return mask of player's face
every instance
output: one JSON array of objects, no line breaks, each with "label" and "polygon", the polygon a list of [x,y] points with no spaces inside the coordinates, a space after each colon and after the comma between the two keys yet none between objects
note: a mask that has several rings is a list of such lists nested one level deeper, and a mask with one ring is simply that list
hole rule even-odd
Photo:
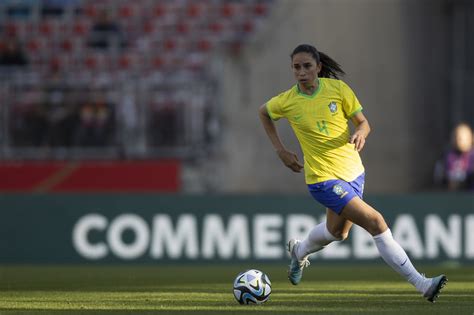
[{"label": "player's face", "polygon": [[321,69],[321,65],[318,65],[316,61],[310,53],[302,52],[294,55],[292,59],[292,67],[295,78],[301,85],[306,86],[314,84],[315,80],[318,78],[318,74]]}]

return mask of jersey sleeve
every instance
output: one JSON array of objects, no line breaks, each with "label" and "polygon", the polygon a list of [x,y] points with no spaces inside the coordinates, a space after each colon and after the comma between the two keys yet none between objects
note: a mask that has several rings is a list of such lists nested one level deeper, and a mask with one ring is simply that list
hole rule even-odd
[{"label": "jersey sleeve", "polygon": [[350,118],[352,117],[363,109],[359,101],[356,96],[352,90],[345,82],[341,81],[341,87],[342,105],[344,113],[346,117]]},{"label": "jersey sleeve", "polygon": [[283,104],[281,95],[278,95],[269,100],[266,104],[266,106],[268,114],[272,120],[278,120],[283,117],[284,117],[283,113],[282,104]]}]

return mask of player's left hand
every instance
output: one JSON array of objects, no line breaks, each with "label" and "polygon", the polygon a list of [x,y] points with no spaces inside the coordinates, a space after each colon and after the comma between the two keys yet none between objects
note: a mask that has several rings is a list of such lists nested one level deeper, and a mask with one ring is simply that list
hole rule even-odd
[{"label": "player's left hand", "polygon": [[365,139],[364,135],[358,132],[355,132],[351,137],[349,141],[349,143],[354,144],[354,149],[358,151],[359,152],[361,151],[365,144]]}]

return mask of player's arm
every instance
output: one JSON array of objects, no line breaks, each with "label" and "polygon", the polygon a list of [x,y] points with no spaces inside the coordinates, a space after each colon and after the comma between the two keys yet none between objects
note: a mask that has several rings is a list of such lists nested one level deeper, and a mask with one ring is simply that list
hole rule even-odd
[{"label": "player's arm", "polygon": [[283,144],[280,138],[277,130],[273,121],[269,115],[265,103],[259,109],[259,117],[266,132],[275,150],[282,161],[286,166],[295,172],[299,172],[303,169],[303,165],[300,163],[296,154],[292,152],[287,150]]},{"label": "player's arm", "polygon": [[367,119],[366,118],[361,111],[352,116],[351,120],[356,128],[353,134],[350,138],[349,142],[355,145],[354,146],[354,147],[358,152],[361,151],[365,144],[365,140],[370,132],[371,130],[370,126]]}]

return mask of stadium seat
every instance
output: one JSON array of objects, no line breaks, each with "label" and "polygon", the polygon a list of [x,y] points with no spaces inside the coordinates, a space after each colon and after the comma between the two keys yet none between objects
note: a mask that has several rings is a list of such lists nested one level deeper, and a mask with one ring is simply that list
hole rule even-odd
[{"label": "stadium seat", "polygon": [[[16,21],[9,21],[8,22],[4,24],[4,34],[8,37],[13,37],[23,41],[27,40],[32,34],[34,31],[34,25],[31,21],[27,20],[20,20]],[[1,32],[1,28],[0,26],[0,30]]]},{"label": "stadium seat", "polygon": [[201,16],[203,8],[198,4],[200,3],[189,3],[186,9],[186,14],[188,18],[196,18],[200,16]]},{"label": "stadium seat", "polygon": [[38,32],[42,35],[47,36],[51,36],[53,32],[54,28],[53,22],[49,20],[44,20],[42,21],[41,21],[38,27]]},{"label": "stadium seat", "polygon": [[86,13],[84,14],[90,18],[94,18],[97,17],[99,12],[98,7],[97,5],[90,3],[92,4],[89,4],[83,8],[83,12]]},{"label": "stadium seat", "polygon": [[10,21],[4,25],[4,33],[9,37],[15,37],[19,35],[19,33],[20,23],[16,23],[12,21]]},{"label": "stadium seat", "polygon": [[91,25],[90,21],[83,19],[76,19],[73,23],[72,29],[74,37],[75,36],[84,36],[88,34]]},{"label": "stadium seat", "polygon": [[262,16],[266,15],[268,10],[268,6],[264,3],[257,3],[254,5],[253,12],[257,16]]},{"label": "stadium seat", "polygon": [[150,36],[151,34],[155,32],[156,28],[155,27],[154,21],[151,19],[147,19],[143,24],[143,32],[147,35],[145,36]]},{"label": "stadium seat", "polygon": [[176,30],[178,34],[183,35],[188,34],[190,30],[190,28],[188,24],[184,22],[183,22],[176,24]]},{"label": "stadium seat", "polygon": [[168,52],[173,51],[178,48],[178,44],[176,40],[171,38],[167,38],[163,43],[163,49]]},{"label": "stadium seat", "polygon": [[163,68],[165,64],[165,61],[162,57],[158,56],[157,56],[152,59],[152,65],[154,69],[161,69]]},{"label": "stadium seat", "polygon": [[56,55],[49,59],[49,71],[53,72],[70,70],[69,67],[69,60],[67,56],[63,54],[61,55]]},{"label": "stadium seat", "polygon": [[71,39],[69,38],[65,38],[67,39],[63,39],[60,44],[61,49],[66,52],[71,52],[73,49],[73,44]]},{"label": "stadium seat", "polygon": [[136,11],[136,7],[132,7],[134,6],[128,4],[124,4],[119,7],[118,14],[120,18],[125,19],[131,18],[136,16],[137,12]]},{"label": "stadium seat", "polygon": [[87,56],[84,60],[85,65],[88,69],[93,70],[96,68],[98,63],[96,58],[93,56]]},{"label": "stadium seat", "polygon": [[217,21],[213,21],[215,22],[211,22],[208,27],[209,27],[209,30],[216,34],[221,33],[224,27],[223,24]]},{"label": "stadium seat", "polygon": [[30,38],[26,43],[26,48],[29,55],[37,54],[41,51],[45,49],[46,44],[44,39],[42,38]]},{"label": "stadium seat", "polygon": [[252,33],[254,30],[254,24],[252,20],[248,20],[244,22],[242,26],[242,29],[244,33]]},{"label": "stadium seat", "polygon": [[119,58],[119,65],[122,69],[126,69],[130,68],[130,67],[132,63],[132,58],[131,60],[130,56],[124,55]]},{"label": "stadium seat", "polygon": [[155,18],[159,18],[164,16],[166,13],[166,9],[165,5],[161,4],[157,4],[153,9],[153,14]]},{"label": "stadium seat", "polygon": [[221,16],[225,18],[231,18],[235,13],[235,5],[231,3],[224,3],[220,9]]},{"label": "stadium seat", "polygon": [[197,43],[197,49],[200,51],[208,52],[209,51],[212,49],[212,44],[210,40],[206,39],[200,39]]}]

